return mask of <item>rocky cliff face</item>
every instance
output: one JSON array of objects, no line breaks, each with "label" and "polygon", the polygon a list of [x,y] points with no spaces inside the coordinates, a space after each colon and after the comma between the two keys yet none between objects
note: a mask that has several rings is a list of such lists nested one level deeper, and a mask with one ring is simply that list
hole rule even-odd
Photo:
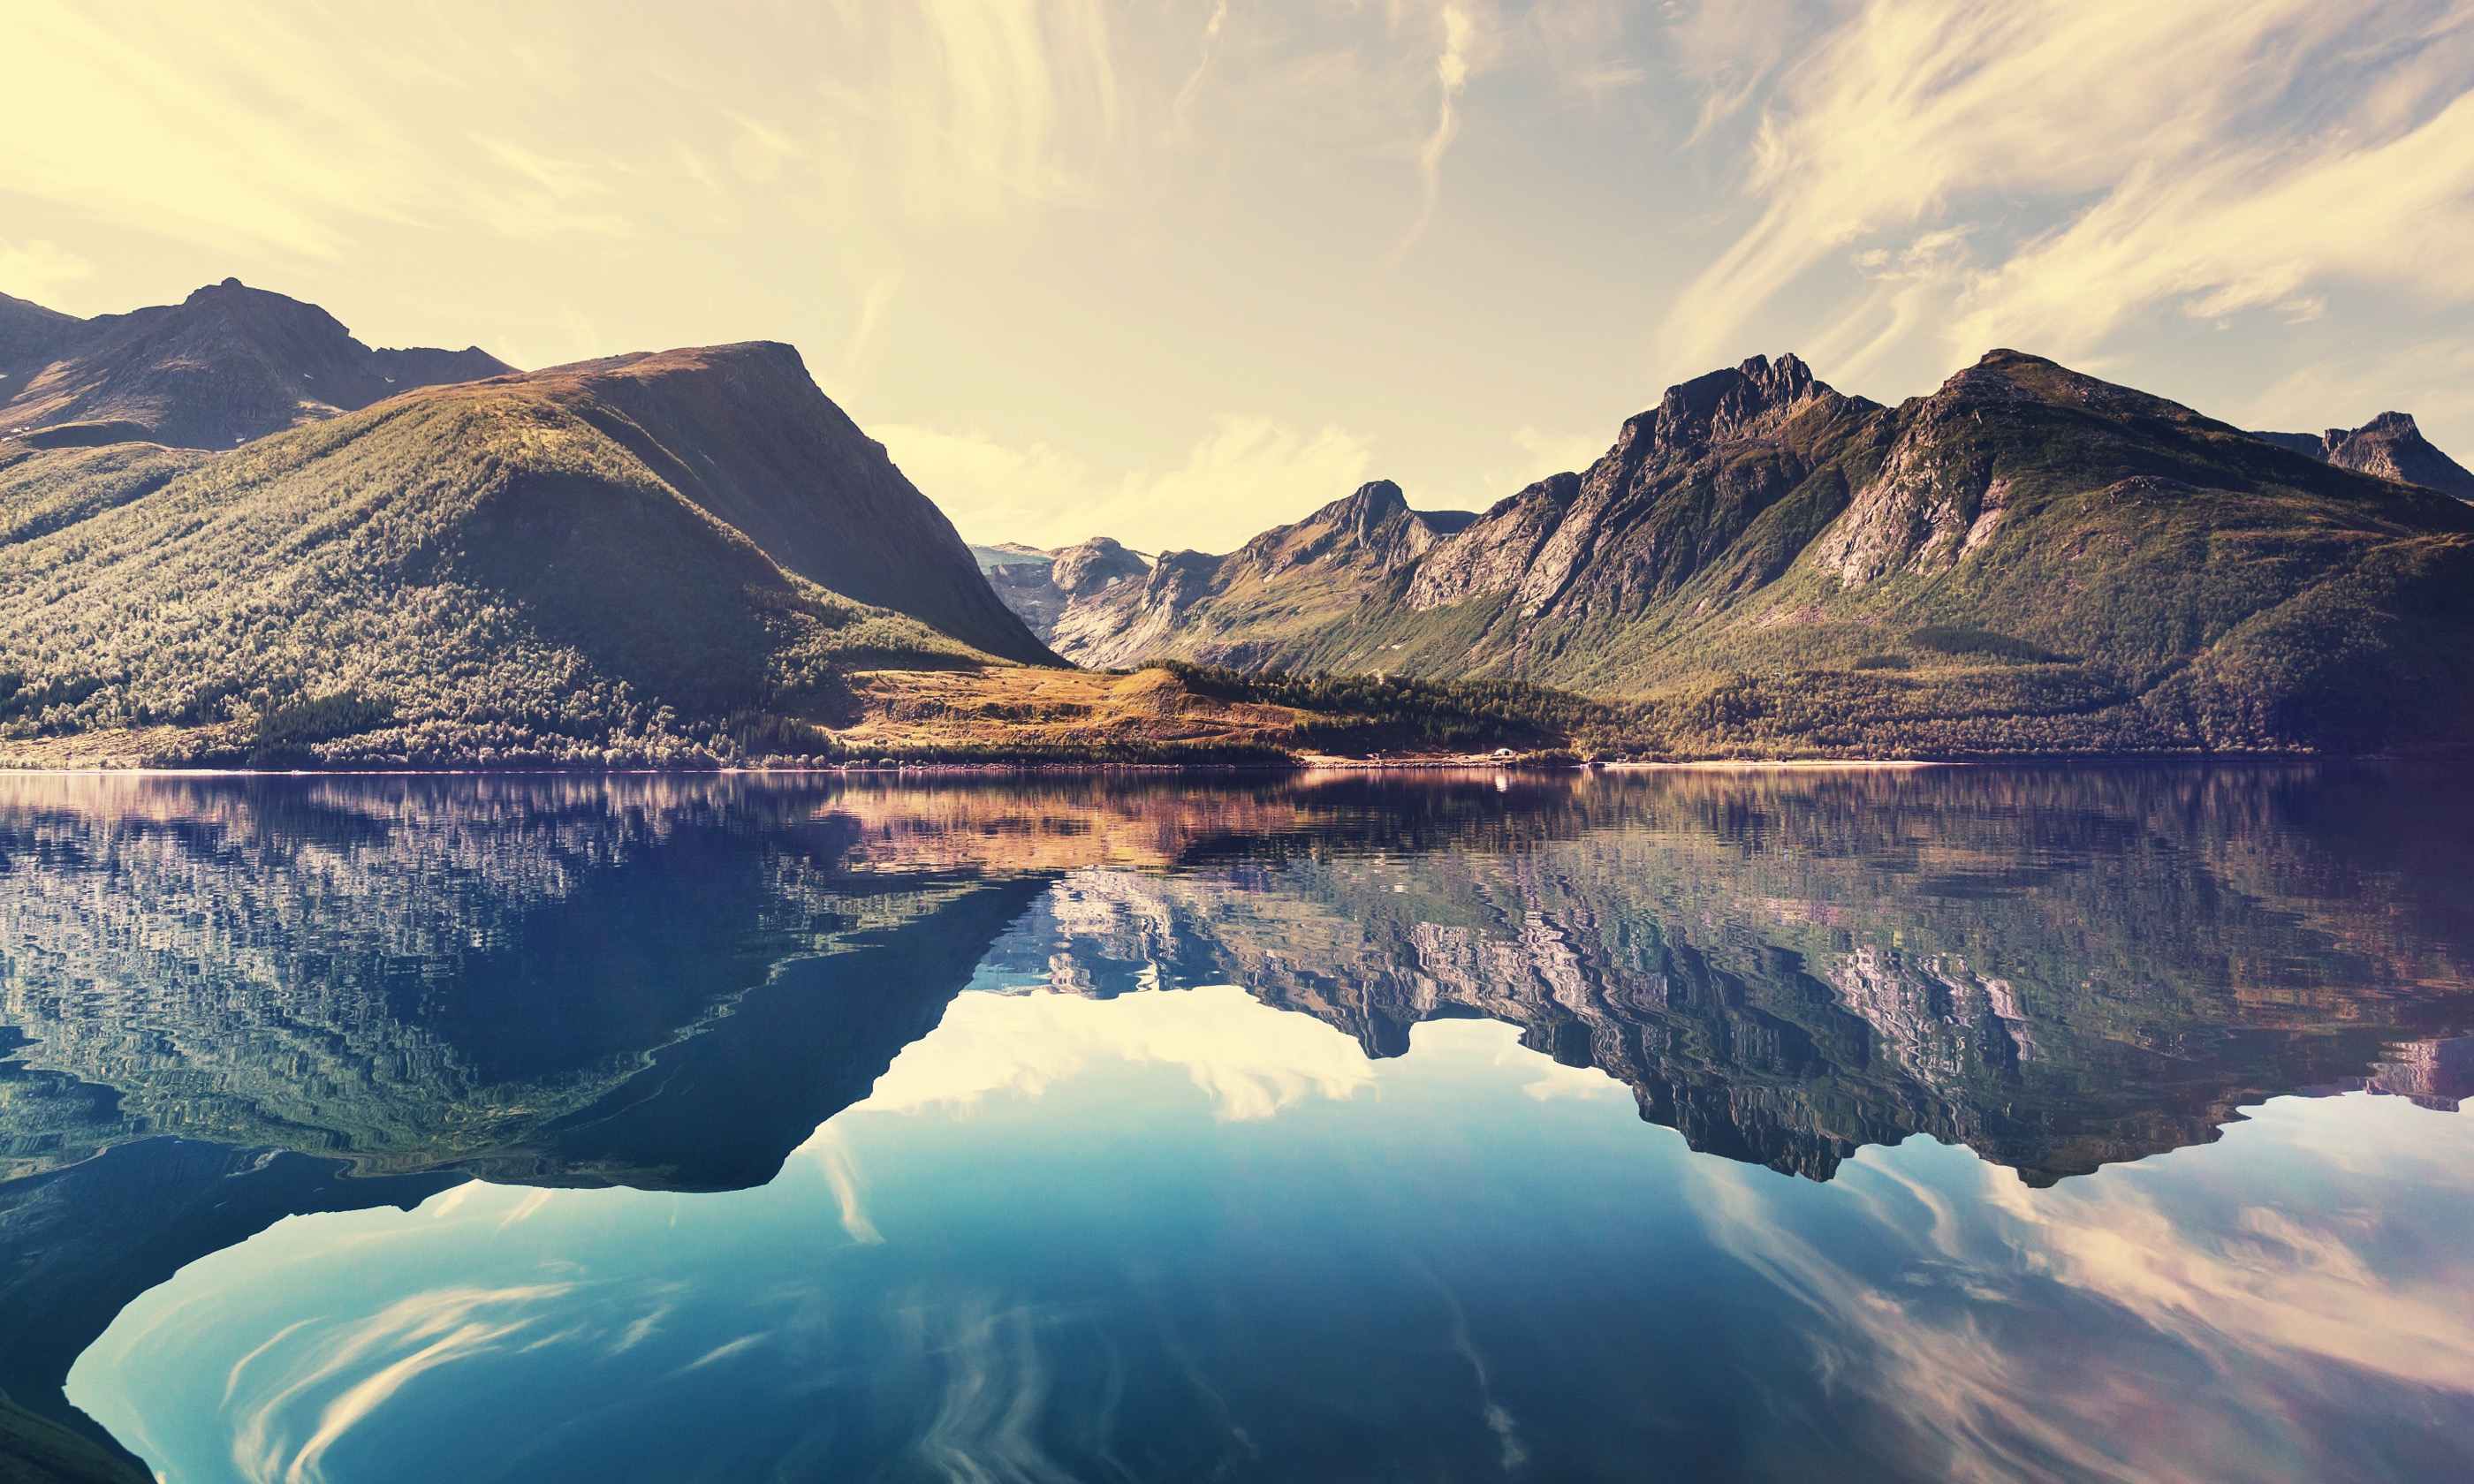
[{"label": "rocky cliff face", "polygon": [[2323,435],[2264,432],[2255,436],[2320,461],[2437,491],[2464,500],[2474,500],[2474,474],[2424,439],[2412,416],[2390,410],[2356,430],[2330,428]]},{"label": "rocky cliff face", "polygon": [[[1638,608],[1678,588],[1811,470],[1791,431],[1803,424],[1827,424],[1870,409],[1819,383],[1794,355],[1773,364],[1762,356],[1669,390],[1658,408],[1626,421],[1613,447],[1586,472],[1535,485],[1455,537],[1411,586],[1411,605],[1432,608],[1508,591],[1511,612],[1525,622],[1568,606]],[[1460,570],[1477,577],[1465,586],[1448,575]]]},{"label": "rocky cliff face", "polygon": [[1079,598],[1094,597],[1118,584],[1144,579],[1151,571],[1151,561],[1108,538],[1101,537],[1050,551],[1014,543],[972,548],[983,575],[1000,599],[1044,642],[1054,643],[1058,620],[1068,604]]},{"label": "rocky cliff face", "polygon": [[81,321],[13,299],[0,303],[0,436],[16,434],[43,446],[141,440],[177,446],[218,448],[363,407],[411,388],[500,376],[514,369],[480,349],[370,349],[319,307],[228,280],[194,292],[182,303]]}]

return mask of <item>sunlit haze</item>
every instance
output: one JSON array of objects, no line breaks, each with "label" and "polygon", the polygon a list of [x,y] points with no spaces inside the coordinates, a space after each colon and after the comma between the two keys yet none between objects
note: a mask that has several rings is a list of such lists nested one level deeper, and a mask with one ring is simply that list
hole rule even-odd
[{"label": "sunlit haze", "polygon": [[0,62],[0,290],[85,316],[170,301],[227,275],[326,306],[370,345],[477,345],[526,368],[629,350],[761,338],[795,343],[813,372],[973,539],[1058,543],[1093,535],[1218,551],[1381,476],[1423,508],[1481,508],[1539,475],[1585,464],[1668,384],[1754,354],[1796,350],[1840,389],[1894,401],[2001,345],[2051,356],[2248,426],[2318,430],[2400,408],[2459,457],[2474,454],[2474,0],[2325,5],[2308,0],[1627,4],[1607,0],[847,0],[809,5],[163,5],[12,4]]}]

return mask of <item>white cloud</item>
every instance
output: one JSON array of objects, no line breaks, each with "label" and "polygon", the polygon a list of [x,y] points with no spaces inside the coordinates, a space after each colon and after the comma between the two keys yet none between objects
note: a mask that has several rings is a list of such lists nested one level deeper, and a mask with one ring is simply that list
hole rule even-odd
[{"label": "white cloud", "polygon": [[1355,1043],[1321,1021],[1264,1006],[1234,986],[1215,986],[1099,1000],[1046,992],[1018,995],[973,993],[956,997],[936,1030],[902,1053],[878,1082],[861,1109],[903,1113],[935,1107],[971,1107],[1000,1092],[1035,1097],[1104,1058],[1182,1067],[1225,1121],[1260,1120],[1309,1098],[1346,1099],[1374,1085],[1374,1068]]},{"label": "white cloud", "polygon": [[1418,166],[1421,199],[1419,211],[1395,253],[1395,259],[1409,250],[1429,225],[1440,203],[1443,161],[1460,129],[1458,105],[1488,39],[1481,29],[1479,14],[1466,0],[1447,0],[1433,16],[1441,39],[1434,66],[1437,105],[1435,126],[1418,152]]},{"label": "white cloud", "polygon": [[1819,266],[1840,257],[1913,266],[1822,311],[1815,350],[1836,353],[1844,376],[1920,338],[1947,363],[2001,343],[2065,354],[2086,353],[2161,310],[2211,320],[2263,309],[2288,319],[2316,313],[2328,283],[2380,282],[2456,303],[2474,297],[2462,253],[2474,203],[2474,3],[2418,0],[2330,8],[2314,0],[2219,0],[2158,6],[2142,0],[1877,0],[1789,61],[1744,40],[1704,70],[1711,121],[1768,100],[1745,146],[1758,217],[1679,299],[1661,332],[1662,350],[1679,366],[1732,358],[1744,326]]},{"label": "white cloud", "polygon": [[54,290],[93,274],[93,264],[47,240],[35,238],[21,245],[0,239],[0,292],[45,304]]},{"label": "white cloud", "polygon": [[1013,448],[982,436],[903,424],[879,425],[872,429],[909,477],[974,541],[1019,540],[1049,547],[1105,534],[1148,552],[1166,544],[1225,552],[1271,525],[1291,520],[1351,491],[1369,478],[1373,456],[1366,440],[1332,426],[1309,433],[1266,419],[1227,416],[1194,445],[1183,467],[1162,471],[1130,471],[1112,481],[1071,454],[1041,443]]},{"label": "white cloud", "polygon": [[[841,230],[885,231],[893,223],[993,220],[1021,203],[1089,200],[1092,173],[1117,132],[1118,92],[1106,7],[1098,0],[925,0],[780,15],[764,27],[687,18],[650,31],[551,9],[314,12],[232,0],[108,18],[74,4],[36,0],[11,10],[11,46],[0,50],[0,188],[144,229],[230,251],[266,248],[334,259],[375,227],[473,228],[516,237],[563,232],[617,235],[673,219],[668,193],[681,184],[710,196],[725,180],[706,160],[724,161],[740,205],[764,202],[799,169]],[[749,92],[798,117],[788,125],[740,108]]]},{"label": "white cloud", "polygon": [[1120,96],[1107,12],[1096,0],[915,0],[910,4],[865,8],[856,51],[866,65],[842,69],[831,131],[850,147],[856,169],[880,169],[914,220],[992,219],[1017,203],[1088,200],[1093,190],[1090,172],[1117,133]]}]

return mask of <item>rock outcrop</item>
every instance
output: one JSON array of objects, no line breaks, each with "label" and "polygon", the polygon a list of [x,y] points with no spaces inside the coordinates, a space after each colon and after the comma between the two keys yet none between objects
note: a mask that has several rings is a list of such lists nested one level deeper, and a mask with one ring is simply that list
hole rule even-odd
[{"label": "rock outcrop", "polygon": [[1072,600],[1097,595],[1117,585],[1148,576],[1151,561],[1109,538],[1098,537],[1051,551],[1011,542],[972,548],[982,572],[1000,599],[1045,643],[1054,643],[1058,618]]},{"label": "rock outcrop", "polygon": [[2358,429],[2330,428],[2323,434],[2262,432],[2254,436],[2326,463],[2430,489],[2474,502],[2474,474],[2423,438],[2412,415],[2389,410]]}]

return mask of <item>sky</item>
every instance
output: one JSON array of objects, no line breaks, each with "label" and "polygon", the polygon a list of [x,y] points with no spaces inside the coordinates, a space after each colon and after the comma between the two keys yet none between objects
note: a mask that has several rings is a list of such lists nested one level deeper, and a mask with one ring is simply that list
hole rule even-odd
[{"label": "sky", "polygon": [[779,3],[11,4],[0,60],[0,290],[85,316],[170,301],[227,275],[324,305],[372,346],[476,344],[522,367],[674,346],[781,339],[971,539],[1222,549],[1384,476],[1423,509],[1481,509],[1539,476],[1587,465],[1668,385],[1757,354],[1799,353],[1838,389],[1886,401],[1921,395],[1997,346],[2043,354],[2246,426],[2315,431],[2402,409],[2460,458],[2474,457],[2474,0],[817,0]]}]

